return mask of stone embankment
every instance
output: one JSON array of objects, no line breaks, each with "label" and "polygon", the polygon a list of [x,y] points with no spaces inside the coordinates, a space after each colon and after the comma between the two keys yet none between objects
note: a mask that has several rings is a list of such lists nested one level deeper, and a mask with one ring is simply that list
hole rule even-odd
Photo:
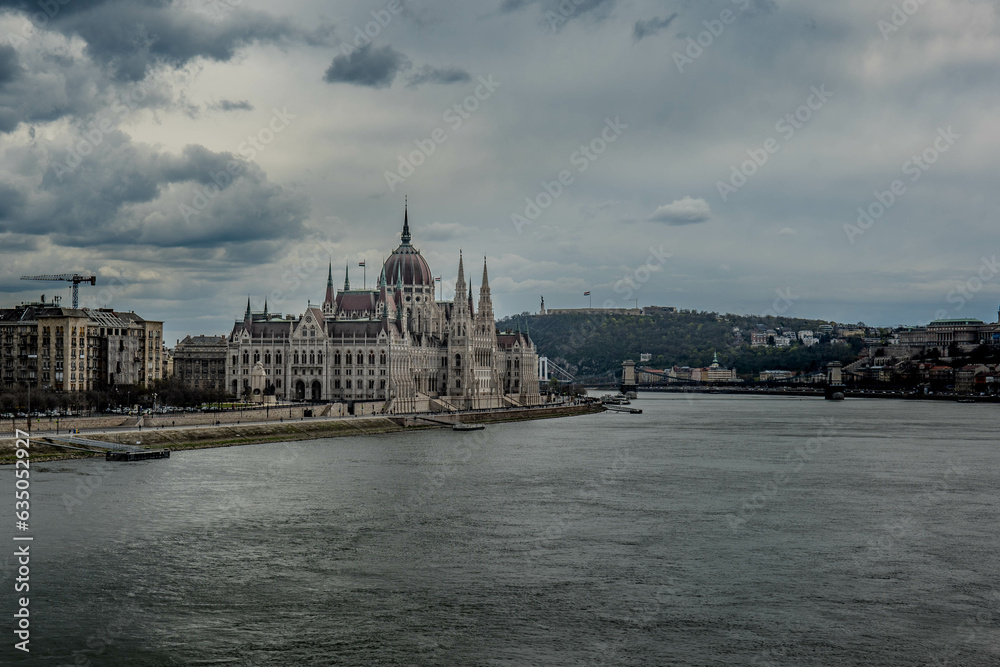
[{"label": "stone embankment", "polygon": [[[227,423],[177,427],[119,430],[100,433],[85,433],[84,437],[122,444],[140,444],[145,448],[179,450],[230,446],[400,432],[416,428],[440,428],[444,426],[426,422],[409,416],[381,416],[358,418],[314,418],[261,423]],[[604,407],[593,403],[584,404],[468,413],[461,414],[461,421],[468,423],[491,423],[553,418],[601,412]],[[57,448],[42,444],[36,438],[55,433],[32,431],[32,461],[80,458],[98,455]],[[14,437],[0,438],[0,464],[13,462]],[[450,418],[455,415],[428,415],[435,419]]]}]

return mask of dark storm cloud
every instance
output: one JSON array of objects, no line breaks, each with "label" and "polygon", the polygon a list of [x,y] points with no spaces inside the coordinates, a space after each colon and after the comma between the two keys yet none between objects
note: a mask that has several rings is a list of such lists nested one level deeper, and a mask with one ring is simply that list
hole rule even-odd
[{"label": "dark storm cloud", "polygon": [[585,16],[597,21],[608,19],[618,0],[503,0],[499,9],[499,13],[507,13],[516,11],[526,8],[531,5],[537,5],[542,13],[544,21],[553,29],[557,30],[564,26],[568,21]]},{"label": "dark storm cloud", "polygon": [[21,72],[21,68],[16,50],[12,46],[6,45],[0,45],[0,86],[16,78]]},{"label": "dark storm cloud", "polygon": [[647,37],[653,36],[661,32],[671,25],[677,17],[677,13],[662,18],[656,17],[644,20],[639,20],[634,24],[633,33],[633,38],[634,42],[638,42]]},{"label": "dark storm cloud", "polygon": [[233,100],[221,100],[214,108],[223,111],[250,111],[254,110],[254,106],[249,101],[245,100],[231,101]]},{"label": "dark storm cloud", "polygon": [[24,195],[14,186],[7,183],[0,182],[0,221],[8,220],[16,216],[23,206],[25,199]]},{"label": "dark storm cloud", "polygon": [[412,66],[409,58],[387,45],[377,48],[368,44],[348,54],[343,54],[335,57],[324,75],[324,81],[331,83],[345,83],[374,88],[385,88],[390,86],[398,73]]},{"label": "dark storm cloud", "polygon": [[[53,244],[72,247],[104,246],[111,242],[118,247],[137,246],[196,248],[264,242],[281,242],[301,236],[308,207],[304,201],[271,182],[257,165],[225,152],[214,152],[197,145],[188,145],[178,154],[164,153],[148,145],[135,143],[123,132],[111,130],[80,164],[67,172],[65,147],[51,144],[6,150],[3,160],[20,171],[0,178],[0,198],[6,203],[0,211],[0,232],[49,237]],[[6,193],[10,179],[21,182],[15,193]],[[219,176],[235,172],[236,179]]]},{"label": "dark storm cloud", "polygon": [[[143,79],[151,68],[161,64],[177,68],[199,57],[217,61],[230,61],[240,48],[256,43],[271,43],[294,40],[310,43],[322,42],[324,34],[329,34],[329,26],[312,32],[300,30],[288,19],[276,18],[261,12],[244,9],[223,14],[222,20],[209,20],[195,12],[187,11],[171,0],[139,2],[130,1],[74,0],[63,5],[56,3],[51,18],[44,24],[47,28],[68,35],[77,35],[86,42],[86,51],[95,61],[109,68],[119,80],[137,81]],[[37,13],[38,7],[10,0],[0,0],[0,7],[13,12]]]},{"label": "dark storm cloud", "polygon": [[426,83],[446,85],[471,81],[472,78],[469,73],[460,68],[435,68],[428,65],[423,65],[407,78],[408,86],[415,87]]}]

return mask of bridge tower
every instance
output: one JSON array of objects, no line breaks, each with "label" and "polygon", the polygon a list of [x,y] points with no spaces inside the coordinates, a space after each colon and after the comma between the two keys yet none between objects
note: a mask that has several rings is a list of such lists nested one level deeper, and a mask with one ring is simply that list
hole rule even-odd
[{"label": "bridge tower", "polygon": [[620,390],[623,394],[634,393],[637,391],[637,383],[635,369],[635,362],[632,360],[626,360],[623,364],[623,371],[622,382]]},{"label": "bridge tower", "polygon": [[843,400],[845,387],[842,380],[842,363],[837,361],[833,361],[828,364],[827,375],[827,382],[825,388],[825,398],[828,400]]}]

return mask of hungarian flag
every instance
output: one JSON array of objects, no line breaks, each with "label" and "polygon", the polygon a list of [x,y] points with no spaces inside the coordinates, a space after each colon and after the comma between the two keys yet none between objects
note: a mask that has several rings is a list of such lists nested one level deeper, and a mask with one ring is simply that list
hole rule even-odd
[{"label": "hungarian flag", "polygon": [[360,262],[358,266],[361,267],[365,267],[366,265],[366,260],[365,262],[364,260]]},{"label": "hungarian flag", "polygon": [[437,277],[433,279],[438,282],[442,281],[442,277]]},{"label": "hungarian flag", "polygon": [[584,291],[584,296],[589,296],[591,295],[591,291],[586,291],[585,293]]}]

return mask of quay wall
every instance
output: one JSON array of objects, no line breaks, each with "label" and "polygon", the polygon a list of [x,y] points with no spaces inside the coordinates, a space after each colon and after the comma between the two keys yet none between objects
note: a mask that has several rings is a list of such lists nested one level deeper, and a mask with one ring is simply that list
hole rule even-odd
[{"label": "quay wall", "polygon": [[[164,448],[176,450],[218,447],[400,432],[411,429],[440,428],[444,426],[401,417],[376,416],[360,418],[318,418],[294,420],[281,423],[231,423],[180,428],[144,429],[140,432],[133,430],[84,435],[93,439],[122,444],[134,444],[138,441],[144,447],[154,449]],[[601,412],[604,408],[598,404],[585,403],[576,405],[518,409],[461,414],[462,422],[492,423],[554,418]],[[35,440],[47,434],[34,432],[31,447],[33,461],[68,459],[95,456],[88,453],[51,447]],[[13,462],[15,438],[0,438],[0,464]],[[426,415],[437,420],[441,414]]]}]

